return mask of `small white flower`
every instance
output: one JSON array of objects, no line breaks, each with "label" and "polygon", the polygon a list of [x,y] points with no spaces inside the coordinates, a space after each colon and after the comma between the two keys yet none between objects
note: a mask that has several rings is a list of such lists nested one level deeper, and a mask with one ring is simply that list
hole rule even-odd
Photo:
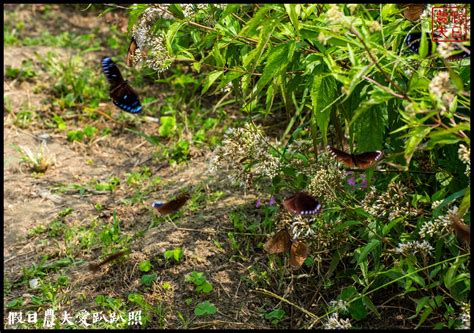
[{"label": "small white flower", "polygon": [[339,319],[339,315],[336,311],[336,313],[332,313],[328,318],[327,322],[323,324],[324,329],[350,329],[352,326],[349,319]]},{"label": "small white flower", "polygon": [[39,280],[40,279],[37,278],[29,280],[29,287],[32,289],[37,289],[39,286]]}]

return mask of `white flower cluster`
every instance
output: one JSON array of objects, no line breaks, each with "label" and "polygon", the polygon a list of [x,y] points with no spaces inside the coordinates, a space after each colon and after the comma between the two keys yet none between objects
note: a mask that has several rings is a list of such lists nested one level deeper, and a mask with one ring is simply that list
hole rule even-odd
[{"label": "white flower cluster", "polygon": [[439,43],[437,47],[437,50],[441,56],[441,57],[445,58],[445,59],[449,57],[454,49],[454,45],[453,43],[449,43],[445,42],[443,43]]},{"label": "white flower cluster", "polygon": [[328,318],[327,322],[324,323],[323,326],[324,329],[350,329],[352,326],[349,319],[341,319],[339,318],[339,314],[336,312],[331,314]]},{"label": "white flower cluster", "polygon": [[438,207],[442,202],[442,200],[436,200],[432,202],[431,208],[434,209]]},{"label": "white flower cluster", "polygon": [[353,15],[356,10],[358,6],[358,4],[348,4],[346,5],[347,7],[350,11],[351,15]]},{"label": "white flower cluster", "polygon": [[334,4],[330,4],[328,9],[326,13],[328,20],[329,24],[331,25],[330,29],[334,32],[339,32],[341,29],[340,25],[347,28],[350,27],[350,22],[349,20],[339,6],[340,5]]},{"label": "white flower cluster", "polygon": [[308,187],[310,193],[324,202],[334,201],[337,197],[337,188],[342,189],[345,179],[345,172],[337,167],[336,161],[330,157],[328,153],[324,152],[318,156],[318,163],[313,165],[314,170],[311,171],[311,181]]},{"label": "white flower cluster", "polygon": [[465,303],[461,308],[462,313],[460,314],[461,326],[457,328],[462,329],[469,329],[471,328],[470,313],[470,303]]},{"label": "white flower cluster", "polygon": [[405,243],[399,243],[397,248],[395,249],[396,253],[401,254],[405,256],[410,255],[416,255],[414,254],[420,253],[423,255],[431,255],[431,251],[435,250],[433,248],[428,241],[424,240],[422,242],[418,241],[412,241]]},{"label": "white flower cluster", "polygon": [[448,237],[447,236],[452,233],[451,226],[452,228],[452,223],[449,215],[457,213],[458,208],[459,207],[455,206],[451,209],[449,209],[447,214],[439,216],[435,219],[431,221],[426,222],[420,229],[420,235],[423,239],[436,236],[438,238]]},{"label": "white flower cluster", "polygon": [[167,10],[169,5],[165,4],[159,4],[148,8],[145,10],[132,30],[132,35],[136,42],[138,47],[133,58],[133,63],[136,64],[145,59],[145,65],[159,72],[167,70],[173,61],[166,48],[164,34],[160,33],[157,34],[153,32],[153,25],[159,18],[172,19],[173,17]]},{"label": "white flower cluster", "polygon": [[315,231],[311,228],[311,222],[314,221],[314,217],[309,219],[304,217],[300,215],[293,215],[293,220],[290,227],[291,234],[292,234],[294,239],[306,238],[315,235]]},{"label": "white flower cluster", "polygon": [[333,300],[329,302],[330,307],[331,307],[339,313],[342,312],[346,312],[348,309],[349,304],[347,301],[341,300],[336,300],[338,301]]},{"label": "white flower cluster", "polygon": [[407,189],[401,184],[393,182],[389,184],[386,192],[377,197],[375,188],[371,186],[371,191],[365,196],[363,203],[363,207],[369,214],[383,218],[388,218],[388,220],[392,220],[403,215],[416,216],[418,215],[416,208],[412,207],[407,197],[406,198]]},{"label": "white flower cluster", "polygon": [[429,85],[430,92],[435,98],[438,102],[441,116],[443,115],[449,107],[453,101],[455,96],[454,93],[454,89],[450,81],[449,72],[439,72],[431,81]]},{"label": "white flower cluster", "polygon": [[228,176],[233,182],[237,182],[245,186],[250,184],[254,175],[257,176],[273,178],[278,175],[281,165],[280,160],[271,154],[269,145],[270,139],[263,132],[260,127],[255,127],[248,123],[241,128],[229,129],[226,133],[222,145],[216,149],[210,161],[210,172],[214,173],[220,170],[224,170],[228,172]]},{"label": "white flower cluster", "polygon": [[[187,4],[180,4],[180,6],[183,12],[183,15],[186,17],[190,17],[192,16],[200,10],[201,10],[209,8],[210,4],[197,4],[189,3]],[[221,4],[217,5],[214,7],[221,8],[217,6],[224,6]]]},{"label": "white flower cluster", "polygon": [[466,168],[465,172],[466,176],[470,177],[470,147],[468,147],[464,145],[460,145],[458,152],[459,159],[465,164],[466,164]]}]

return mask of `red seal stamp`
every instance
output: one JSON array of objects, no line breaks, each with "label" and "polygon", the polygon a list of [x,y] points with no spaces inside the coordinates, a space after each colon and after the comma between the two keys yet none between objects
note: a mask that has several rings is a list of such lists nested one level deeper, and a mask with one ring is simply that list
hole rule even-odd
[{"label": "red seal stamp", "polygon": [[464,6],[432,6],[432,39],[436,42],[462,42],[467,41],[468,29],[468,25],[467,8]]}]

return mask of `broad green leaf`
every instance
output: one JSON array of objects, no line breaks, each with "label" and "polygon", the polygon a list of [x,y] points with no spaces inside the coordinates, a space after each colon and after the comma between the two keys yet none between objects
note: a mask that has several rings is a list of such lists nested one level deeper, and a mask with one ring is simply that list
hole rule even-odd
[{"label": "broad green leaf", "polygon": [[291,41],[280,45],[276,47],[271,50],[268,56],[266,65],[260,78],[257,83],[257,88],[256,93],[260,92],[268,83],[271,80],[276,76],[282,73],[286,68],[292,58],[295,47],[295,41]]},{"label": "broad green leaf", "polygon": [[353,139],[357,144],[357,151],[359,152],[370,151],[378,149],[382,146],[386,127],[388,120],[388,112],[385,105],[374,105],[366,110],[358,116],[356,121],[353,124]]},{"label": "broad green leaf", "polygon": [[313,81],[310,94],[312,102],[313,110],[313,117],[315,117],[318,126],[321,132],[325,146],[327,143],[327,130],[329,123],[331,113],[333,108],[330,106],[334,100],[336,95],[337,87],[334,78],[331,76],[323,74],[324,75],[316,75],[313,77]]},{"label": "broad green leaf", "polygon": [[363,302],[360,298],[351,303],[349,307],[349,311],[353,319],[357,320],[361,320],[365,318],[368,314]]}]

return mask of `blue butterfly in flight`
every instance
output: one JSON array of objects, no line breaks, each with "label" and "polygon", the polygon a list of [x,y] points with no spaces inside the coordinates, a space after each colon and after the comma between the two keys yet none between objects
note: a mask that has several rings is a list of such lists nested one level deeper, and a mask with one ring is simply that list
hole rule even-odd
[{"label": "blue butterfly in flight", "polygon": [[136,93],[122,76],[117,66],[110,57],[103,57],[101,63],[103,72],[107,79],[110,84],[110,96],[114,104],[123,110],[132,113],[137,113],[141,112],[142,108],[137,94]]}]

